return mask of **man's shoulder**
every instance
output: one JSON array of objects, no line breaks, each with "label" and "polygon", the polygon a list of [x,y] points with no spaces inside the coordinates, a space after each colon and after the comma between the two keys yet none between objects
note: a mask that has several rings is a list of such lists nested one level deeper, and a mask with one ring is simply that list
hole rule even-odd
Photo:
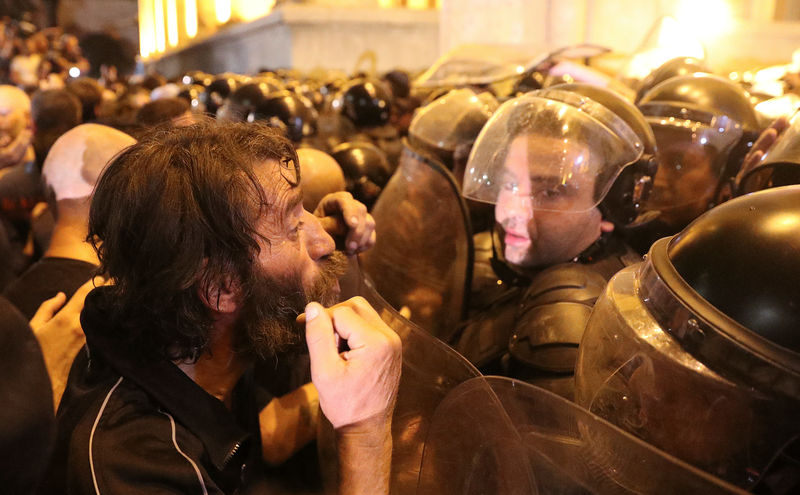
[{"label": "man's shoulder", "polygon": [[64,292],[69,299],[79,287],[91,278],[96,266],[84,261],[65,258],[43,258],[30,267],[16,280],[7,287],[3,293],[27,318],[31,318],[42,302],[54,296],[59,292]]},{"label": "man's shoulder", "polygon": [[[167,412],[161,409],[148,395],[129,379],[118,377],[111,386],[96,387],[90,398],[91,406],[85,409],[75,424],[69,439],[68,454],[71,484],[77,485],[79,494],[83,488],[96,487],[102,493],[221,493],[214,485],[203,466],[204,448],[201,441]],[[67,403],[59,414],[69,415],[71,405]]]}]

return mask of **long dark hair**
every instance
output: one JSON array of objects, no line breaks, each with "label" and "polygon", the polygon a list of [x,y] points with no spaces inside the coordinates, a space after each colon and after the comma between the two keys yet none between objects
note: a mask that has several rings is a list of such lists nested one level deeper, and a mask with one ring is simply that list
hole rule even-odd
[{"label": "long dark hair", "polygon": [[123,152],[110,163],[98,182],[91,205],[88,238],[100,258],[100,271],[114,281],[109,289],[115,328],[123,330],[122,339],[142,356],[180,360],[195,360],[207,347],[212,322],[210,312],[204,301],[213,301],[212,286],[223,287],[248,279],[259,250],[256,222],[263,213],[270,213],[276,190],[265,192],[253,168],[268,161],[297,164],[297,156],[290,142],[266,126],[250,124],[221,124],[202,122],[188,127],[156,130]]}]

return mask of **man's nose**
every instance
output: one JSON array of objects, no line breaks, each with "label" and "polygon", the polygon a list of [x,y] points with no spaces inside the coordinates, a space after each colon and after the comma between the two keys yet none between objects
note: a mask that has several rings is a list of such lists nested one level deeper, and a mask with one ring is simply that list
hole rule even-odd
[{"label": "man's nose", "polygon": [[533,213],[532,201],[529,195],[515,195],[510,196],[500,204],[498,204],[499,210],[498,220],[502,221],[504,220],[523,223],[524,224],[533,218],[534,212]]},{"label": "man's nose", "polygon": [[305,226],[304,230],[306,235],[306,247],[310,258],[316,261],[333,253],[336,247],[334,239],[324,230],[318,218],[309,212],[305,211],[306,218],[304,221]]}]

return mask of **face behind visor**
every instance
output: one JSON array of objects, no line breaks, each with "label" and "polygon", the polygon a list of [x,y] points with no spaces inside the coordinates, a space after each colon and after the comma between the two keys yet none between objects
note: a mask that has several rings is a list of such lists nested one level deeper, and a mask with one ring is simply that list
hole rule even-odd
[{"label": "face behind visor", "polygon": [[628,125],[612,111],[588,98],[567,91],[546,90],[530,93],[510,100],[502,105],[483,128],[471,152],[464,177],[463,194],[466,198],[495,204],[495,216],[505,231],[506,257],[511,263],[522,266],[541,266],[569,260],[591,245],[600,236],[600,214],[596,207],[603,199],[623,169],[641,157],[643,144]]}]

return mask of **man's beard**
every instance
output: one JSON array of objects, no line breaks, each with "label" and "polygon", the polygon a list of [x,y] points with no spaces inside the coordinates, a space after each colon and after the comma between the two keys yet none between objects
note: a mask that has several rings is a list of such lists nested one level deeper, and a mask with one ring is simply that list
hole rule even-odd
[{"label": "man's beard", "polygon": [[346,272],[348,263],[345,255],[338,250],[319,264],[319,273],[312,287],[304,288],[299,272],[288,277],[278,278],[266,275],[258,267],[254,267],[249,284],[249,290],[237,326],[236,350],[241,354],[253,357],[266,358],[288,350],[298,348],[303,341],[303,328],[296,323],[297,316],[302,313],[309,302],[317,302],[326,307],[338,302],[338,293],[337,286],[338,278]]}]

